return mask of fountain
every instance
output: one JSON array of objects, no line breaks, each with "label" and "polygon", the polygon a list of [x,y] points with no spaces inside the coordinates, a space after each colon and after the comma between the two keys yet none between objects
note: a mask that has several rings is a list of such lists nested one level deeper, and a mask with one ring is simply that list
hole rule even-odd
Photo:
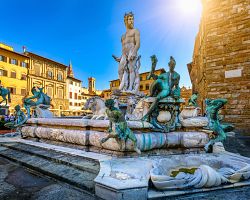
[{"label": "fountain", "polygon": [[[224,141],[226,136],[225,132],[231,129],[221,124],[219,120],[218,113],[222,106],[228,102],[224,99],[206,100],[206,107],[207,118],[200,116],[200,109],[196,103],[197,93],[192,96],[187,107],[180,111],[181,104],[185,102],[180,96],[179,84],[180,76],[174,69],[177,61],[171,56],[169,63],[169,71],[158,76],[154,74],[157,62],[156,55],[151,56],[152,69],[148,79],[153,78],[149,96],[145,97],[137,90],[140,83],[139,75],[140,57],[137,53],[140,46],[139,30],[133,28],[133,13],[127,13],[124,18],[127,30],[130,34],[128,38],[126,33],[122,38],[123,52],[121,57],[112,56],[119,64],[119,76],[121,83],[119,89],[112,94],[113,100],[104,101],[99,98],[93,98],[85,106],[93,108],[93,115],[78,119],[46,118],[30,118],[21,129],[23,138],[36,138],[42,142],[55,141],[62,145],[70,143],[75,147],[86,147],[88,151],[98,153],[99,157],[100,170],[98,175],[95,179],[95,194],[104,199],[147,199],[159,197],[167,197],[176,194],[185,194],[202,191],[204,187],[208,189],[222,189],[226,187],[238,187],[237,183],[249,179],[250,175],[250,160],[246,158],[225,151],[223,145],[219,146]],[[249,182],[242,182],[241,184],[248,186]],[[173,193],[168,193],[169,189]],[[102,157],[104,154],[109,156]]]},{"label": "fountain", "polygon": [[[165,96],[158,98],[159,90],[155,91],[158,86],[164,83],[158,80],[162,77],[155,77],[155,83],[151,89],[154,95],[136,100],[133,95],[127,97],[127,103],[122,101],[122,105],[126,112],[125,117],[119,108],[120,102],[116,105],[116,99],[110,99],[105,102],[99,98],[94,98],[88,101],[87,106],[97,103],[101,105],[95,107],[94,114],[80,119],[44,118],[31,118],[27,120],[26,124],[22,126],[21,131],[23,138],[36,138],[43,142],[54,141],[59,142],[63,145],[69,143],[74,144],[76,149],[80,146],[87,147],[88,151],[112,156],[99,160],[100,166],[99,174],[95,179],[95,194],[104,199],[142,199],[171,196],[175,190],[177,194],[200,192],[205,189],[209,190],[237,187],[238,182],[248,185],[247,180],[250,176],[250,159],[226,152],[222,146],[218,146],[225,138],[225,132],[233,128],[229,125],[225,126],[219,122],[218,112],[227,101],[225,99],[207,100],[207,117],[200,117],[200,109],[195,102],[195,98],[191,96],[190,104],[180,111],[180,104],[184,102],[178,95],[178,91],[172,92],[168,84]],[[136,105],[133,109],[130,104],[131,98]],[[167,74],[162,74],[163,77],[172,77]],[[175,62],[171,56],[170,64]],[[150,179],[152,186],[148,183]]]}]

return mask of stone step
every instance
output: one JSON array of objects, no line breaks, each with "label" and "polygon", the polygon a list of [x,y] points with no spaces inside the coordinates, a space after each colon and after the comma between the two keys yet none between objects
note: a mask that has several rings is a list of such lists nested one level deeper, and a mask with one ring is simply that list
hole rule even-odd
[{"label": "stone step", "polygon": [[[66,161],[67,158],[62,159],[63,155],[61,156],[57,155],[61,162],[55,158],[56,153],[53,150],[47,151],[46,154],[53,154],[52,158],[46,158],[46,156],[43,157],[42,158],[41,153],[45,153],[41,148],[40,150],[40,154],[38,154],[38,149],[36,149],[37,154],[33,152],[31,154],[33,147],[27,145],[29,149],[23,150],[24,146],[16,144],[6,143],[0,143],[0,156],[4,157],[10,160],[18,163],[26,167],[43,174],[56,179],[67,183],[87,191],[93,193],[94,191],[94,180],[98,173],[97,170],[84,170],[84,168],[79,169],[79,164],[78,166],[75,164],[76,160],[72,157],[73,162],[70,162],[70,158]],[[89,163],[89,161],[85,163]]]},{"label": "stone step", "polygon": [[98,174],[100,168],[98,160],[94,160],[89,158],[77,156],[73,156],[69,154],[60,152],[53,150],[48,151],[48,149],[45,149],[41,147],[38,147],[26,144],[18,143],[1,143],[0,145],[8,148],[32,155],[33,155],[58,163],[74,167],[74,168],[92,173]]}]

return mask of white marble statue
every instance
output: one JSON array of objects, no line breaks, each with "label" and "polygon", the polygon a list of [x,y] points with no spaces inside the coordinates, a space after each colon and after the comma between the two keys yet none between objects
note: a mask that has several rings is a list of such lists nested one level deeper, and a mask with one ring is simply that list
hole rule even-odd
[{"label": "white marble statue", "polygon": [[137,52],[140,46],[140,34],[138,30],[134,28],[134,16],[132,12],[128,13],[126,13],[124,17],[124,21],[126,28],[126,33],[122,36],[121,40],[122,44],[122,56],[119,58],[115,56],[113,56],[116,61],[119,62],[119,67],[118,71],[120,82],[119,90],[129,92],[135,93],[138,92],[138,88],[139,84],[138,75],[139,73],[137,69],[138,64],[137,66],[138,59]]}]

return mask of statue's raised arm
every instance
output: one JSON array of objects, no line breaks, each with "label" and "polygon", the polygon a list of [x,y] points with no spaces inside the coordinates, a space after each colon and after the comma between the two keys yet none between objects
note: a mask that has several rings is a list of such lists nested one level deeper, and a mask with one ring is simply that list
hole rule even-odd
[{"label": "statue's raised arm", "polygon": [[152,62],[151,67],[151,71],[149,75],[147,76],[147,80],[151,79],[152,77],[155,81],[158,77],[158,76],[154,74],[155,70],[158,60],[156,56],[157,55],[152,55],[151,58],[151,64]]}]

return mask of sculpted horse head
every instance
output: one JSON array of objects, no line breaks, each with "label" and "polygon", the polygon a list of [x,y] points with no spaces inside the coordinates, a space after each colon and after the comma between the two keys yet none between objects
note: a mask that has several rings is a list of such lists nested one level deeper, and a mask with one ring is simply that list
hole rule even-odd
[{"label": "sculpted horse head", "polygon": [[[99,115],[101,111],[102,115],[103,114],[103,110],[106,110],[105,104],[103,100],[98,96],[94,96],[94,97],[89,98],[85,104],[84,109],[89,110],[91,110],[92,111],[94,115]],[[105,111],[104,112],[105,114]]]},{"label": "sculpted horse head", "polygon": [[85,104],[83,109],[86,110],[91,110],[92,106],[94,106],[95,102],[95,100],[93,97],[88,99],[87,100]]}]

